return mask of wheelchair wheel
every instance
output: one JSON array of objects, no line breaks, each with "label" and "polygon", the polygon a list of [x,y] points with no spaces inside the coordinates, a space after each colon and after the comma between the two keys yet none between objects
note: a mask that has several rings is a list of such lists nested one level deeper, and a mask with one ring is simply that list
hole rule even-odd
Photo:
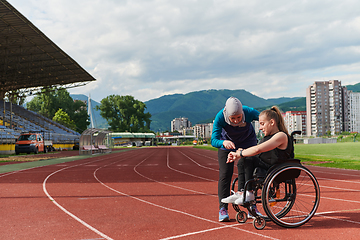
[{"label": "wheelchair wheel", "polygon": [[253,225],[257,230],[261,230],[265,228],[266,224],[266,223],[265,219],[261,217],[258,217],[253,220]]},{"label": "wheelchair wheel", "polygon": [[300,226],[304,224],[312,218],[318,207],[320,199],[320,189],[317,181],[315,177],[308,169],[301,165],[285,165],[271,172],[265,179],[261,198],[262,198],[263,207],[268,217],[274,222],[280,226],[285,227],[292,228]]},{"label": "wheelchair wheel", "polygon": [[[238,178],[235,178],[232,183],[231,188],[231,190],[235,191],[236,193],[237,189],[237,184]],[[238,205],[234,204],[232,204],[233,207],[236,212],[240,212],[240,209]]]},{"label": "wheelchair wheel", "polygon": [[240,223],[244,223],[246,222],[248,218],[247,213],[243,211],[239,211],[238,213],[237,211],[236,218],[237,222]]}]

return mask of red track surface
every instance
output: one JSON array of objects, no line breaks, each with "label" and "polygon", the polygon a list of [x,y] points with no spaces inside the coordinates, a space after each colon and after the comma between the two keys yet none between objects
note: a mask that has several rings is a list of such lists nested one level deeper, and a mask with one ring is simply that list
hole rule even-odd
[{"label": "red track surface", "polygon": [[[316,215],[307,223],[299,228],[291,229],[282,228],[269,221],[264,230],[255,230],[250,220],[244,224],[238,224],[235,220],[225,223],[218,223],[218,211],[217,188],[218,168],[216,152],[189,148],[159,148],[145,148],[134,151],[121,152],[60,164],[34,168],[0,175],[0,200],[1,218],[0,233],[1,239],[241,239],[360,239],[360,172],[356,171],[308,167],[317,177],[321,190],[321,201]],[[234,219],[235,211],[230,207],[230,218]]]}]

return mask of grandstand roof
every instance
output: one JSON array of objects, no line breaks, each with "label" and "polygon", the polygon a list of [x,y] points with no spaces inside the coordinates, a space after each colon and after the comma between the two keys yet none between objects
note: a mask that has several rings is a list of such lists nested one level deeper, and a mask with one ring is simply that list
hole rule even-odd
[{"label": "grandstand roof", "polygon": [[19,12],[5,0],[0,0],[0,88],[5,92],[20,89],[28,89],[23,91],[33,91],[40,87],[47,86],[61,86],[66,88],[80,86],[95,80],[91,75],[62,50],[43,33]]}]

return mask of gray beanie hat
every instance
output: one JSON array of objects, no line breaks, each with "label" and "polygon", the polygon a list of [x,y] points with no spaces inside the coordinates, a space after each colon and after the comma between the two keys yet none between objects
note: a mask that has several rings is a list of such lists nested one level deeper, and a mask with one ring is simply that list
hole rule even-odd
[{"label": "gray beanie hat", "polygon": [[[223,112],[225,120],[226,123],[233,126],[239,126],[243,123],[244,123],[245,118],[243,110],[242,104],[239,99],[238,99],[234,97],[231,97],[227,99]],[[232,123],[229,119],[229,117],[235,115],[240,115],[238,114],[243,114],[242,120],[240,123],[236,124]]]}]

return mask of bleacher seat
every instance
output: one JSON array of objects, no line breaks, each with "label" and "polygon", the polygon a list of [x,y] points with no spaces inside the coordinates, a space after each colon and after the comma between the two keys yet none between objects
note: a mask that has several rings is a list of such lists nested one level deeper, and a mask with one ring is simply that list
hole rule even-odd
[{"label": "bleacher seat", "polygon": [[12,107],[12,116],[9,111],[10,108],[9,103],[6,103],[6,114],[7,115],[3,116],[3,101],[0,100],[0,120],[6,118],[6,122],[8,123],[11,115],[13,127],[15,129],[11,129],[5,126],[0,125],[0,129],[7,131],[11,131],[6,135],[1,133],[0,140],[3,136],[17,138],[21,132],[36,131],[43,131],[51,134],[51,139],[55,143],[59,142],[60,143],[73,142],[78,140],[81,134],[60,124],[37,113],[26,109],[24,107],[13,104]]}]

